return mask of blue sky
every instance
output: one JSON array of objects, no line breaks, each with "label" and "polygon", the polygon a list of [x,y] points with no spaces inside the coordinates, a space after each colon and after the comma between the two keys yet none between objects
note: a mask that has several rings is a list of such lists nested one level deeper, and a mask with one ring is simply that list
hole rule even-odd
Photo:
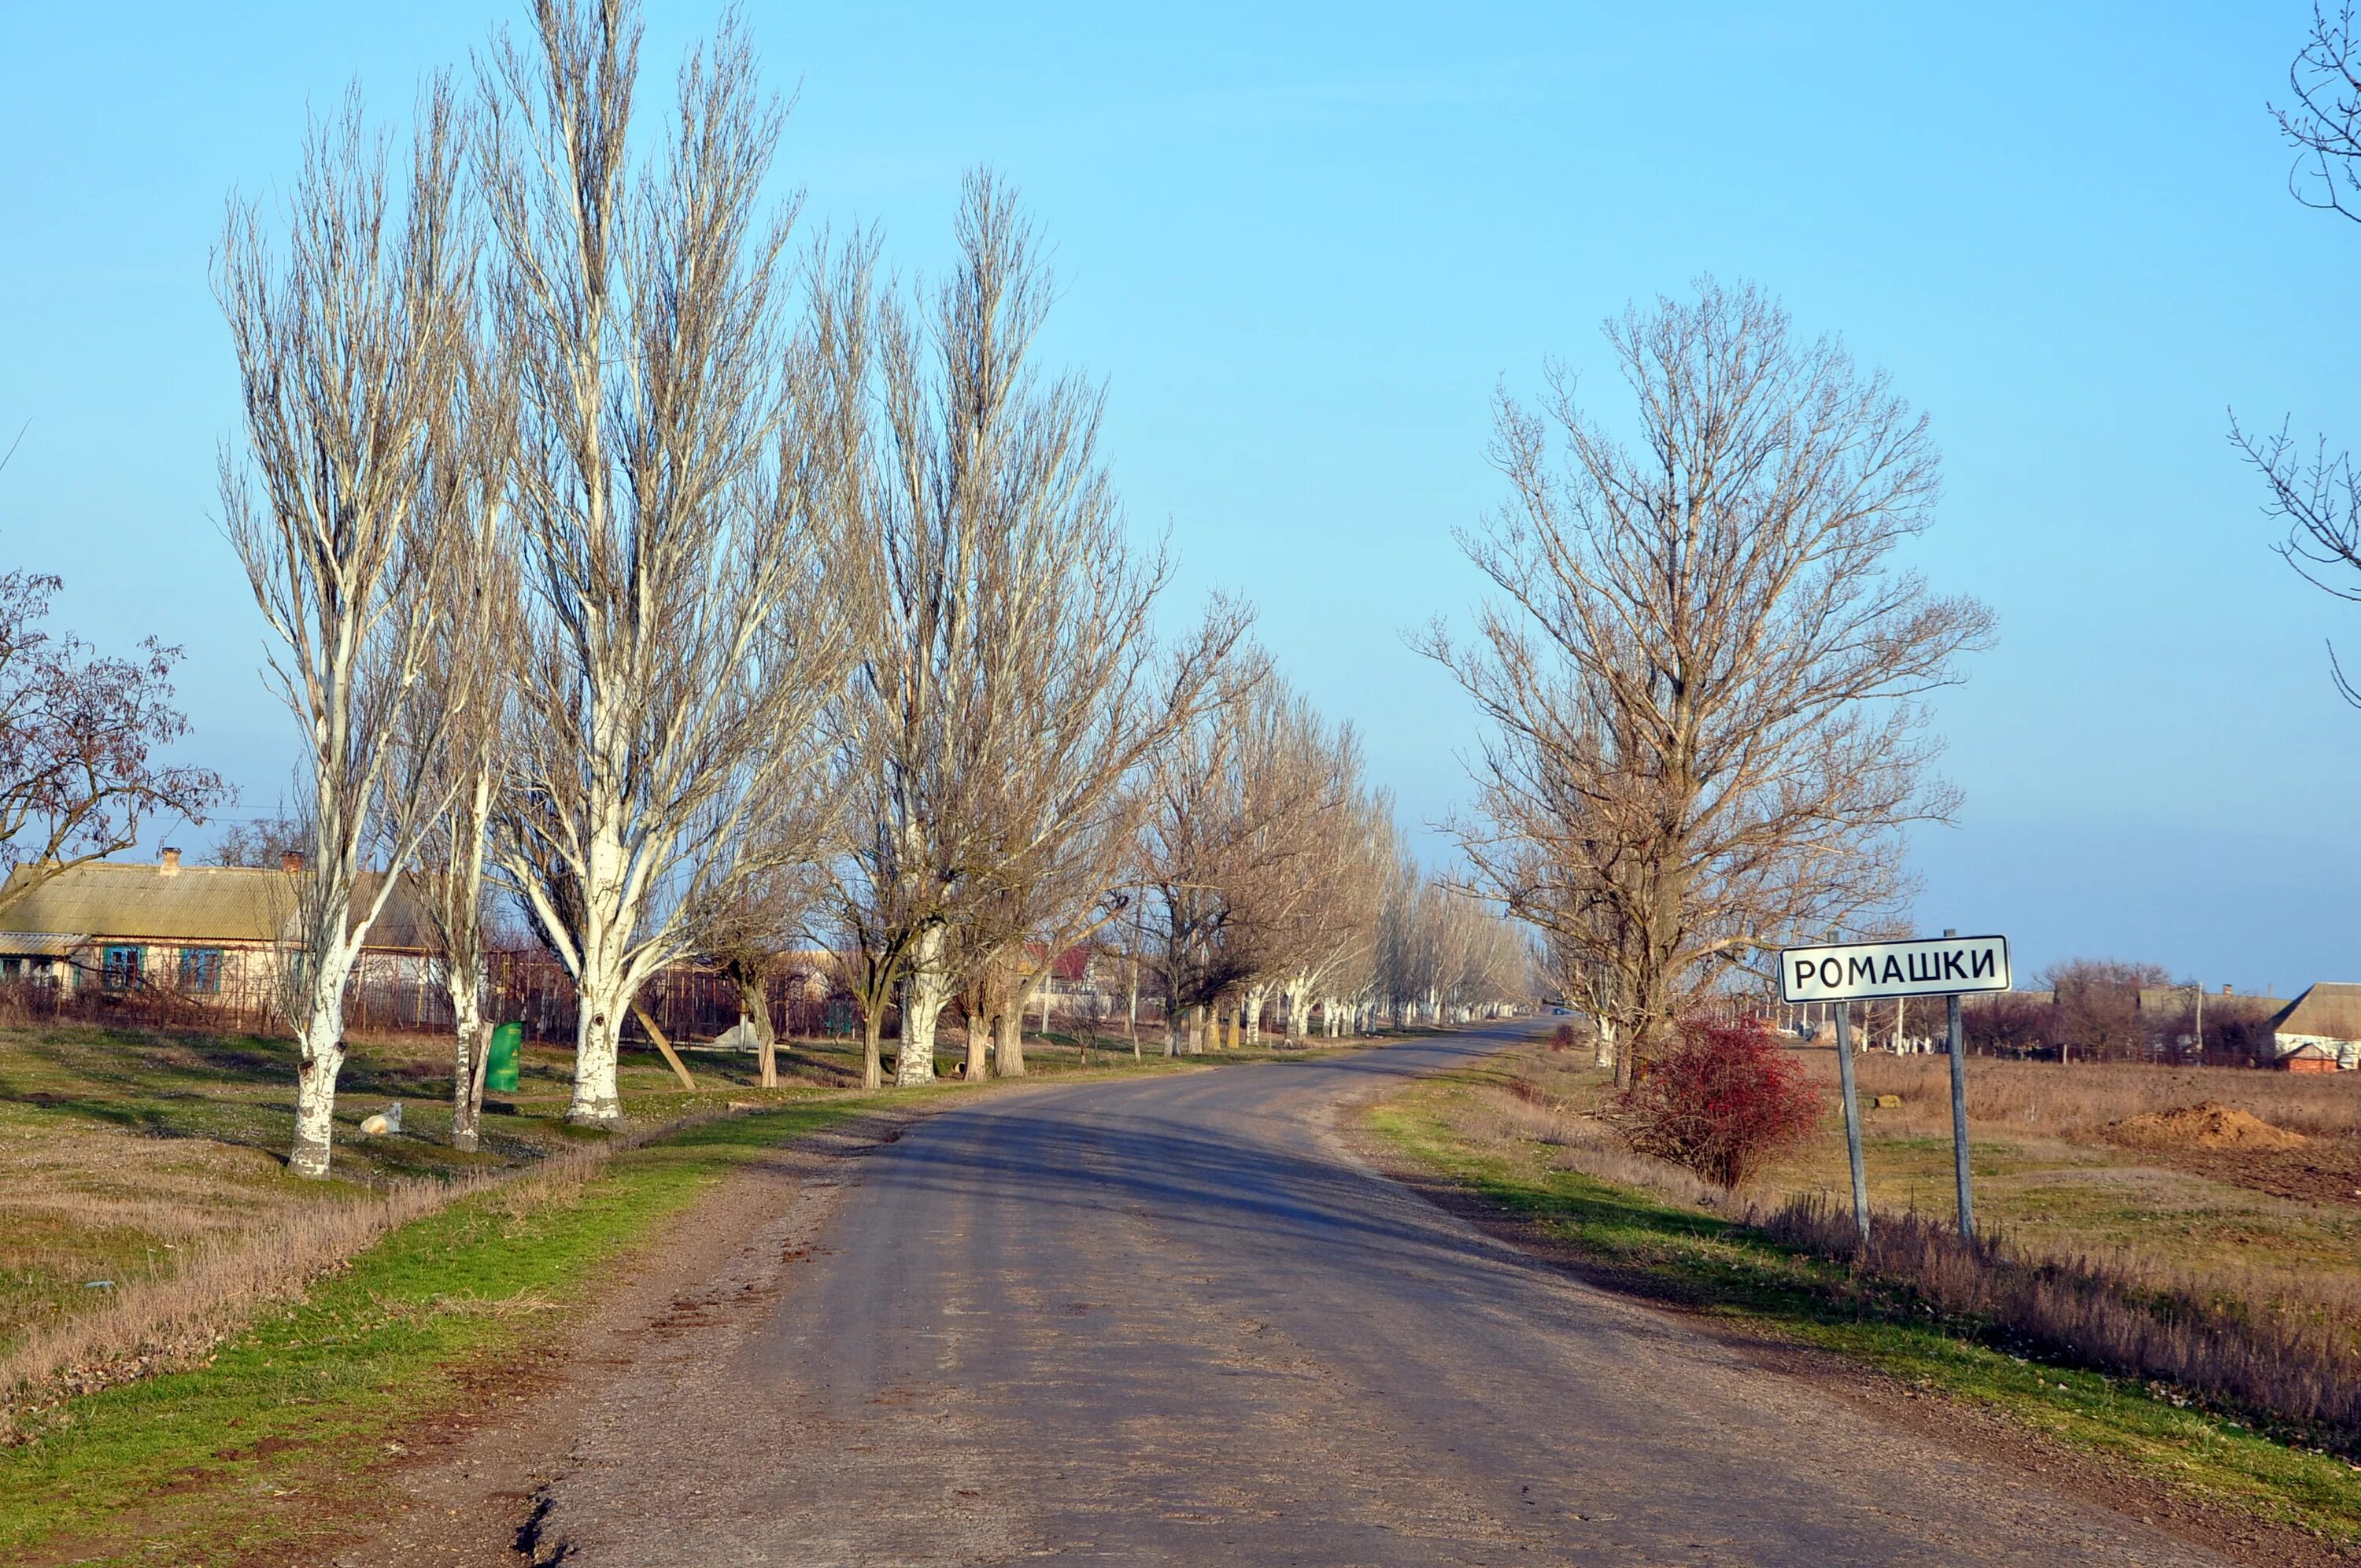
[{"label": "blue sky", "polygon": [[[1959,827],[1917,834],[1922,925],[2012,933],[2021,970],[2076,953],[2139,958],[2240,990],[2361,976],[2361,913],[2348,815],[2361,724],[2328,685],[2323,641],[2361,637],[2361,614],[2307,589],[2271,556],[2256,485],[2226,444],[2227,415],[2361,436],[2350,374],[2361,230],[2297,207],[2268,117],[2308,11],[2275,1],[2225,5],[1198,5],[1148,17],[1106,5],[748,5],[773,82],[798,94],[780,166],[814,223],[880,223],[901,267],[939,265],[961,171],[987,161],[1015,180],[1055,246],[1064,291],[1049,349],[1107,380],[1111,459],[1137,525],[1170,529],[1191,595],[1220,583],[1250,592],[1280,663],[1332,715],[1353,720],[1412,824],[1438,817],[1461,797],[1471,725],[1454,692],[1400,635],[1435,612],[1462,620],[1477,588],[1448,538],[1501,499],[1484,451],[1493,388],[1532,393],[1554,356],[1620,416],[1598,329],[1603,317],[1706,272],[1762,282],[1928,411],[1946,457],[1947,501],[1916,564],[1997,610],[2002,641],[1939,705],[1949,773],[1968,793]],[[464,57],[512,7],[423,0],[405,6],[6,7],[0,29],[0,427],[31,423],[0,485],[0,560],[65,575],[60,620],[112,650],[151,631],[186,646],[192,758],[221,765],[268,807],[290,775],[291,723],[262,691],[258,621],[214,517],[215,444],[235,428],[231,362],[205,271],[226,193],[280,189],[307,113],[357,78],[377,107],[398,116],[424,71]],[[652,93],[713,7],[655,6]]]}]

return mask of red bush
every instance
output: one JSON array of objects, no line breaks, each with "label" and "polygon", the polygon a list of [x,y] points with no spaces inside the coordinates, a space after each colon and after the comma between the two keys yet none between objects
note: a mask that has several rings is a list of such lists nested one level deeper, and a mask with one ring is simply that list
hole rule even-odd
[{"label": "red bush", "polygon": [[1804,1078],[1800,1062],[1782,1047],[1768,1026],[1758,1022],[1735,1025],[1689,1019],[1679,1024],[1677,1043],[1645,1064],[1645,1070],[1615,1103],[1614,1119],[1636,1149],[1670,1160],[1726,1189],[1736,1188],[1776,1155],[1809,1140],[1818,1130],[1822,1114],[1821,1096]]}]

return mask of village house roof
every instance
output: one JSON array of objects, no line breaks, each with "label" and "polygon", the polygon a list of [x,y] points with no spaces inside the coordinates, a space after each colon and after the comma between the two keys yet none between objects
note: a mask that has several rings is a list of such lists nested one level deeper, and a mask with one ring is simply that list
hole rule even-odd
[{"label": "village house roof", "polygon": [[2361,982],[2318,982],[2310,987],[2270,1022],[2275,1034],[2347,1041],[2361,1041]]},{"label": "village house roof", "polygon": [[[28,956],[63,954],[88,942],[148,941],[181,945],[266,945],[283,940],[300,894],[299,874],[278,870],[178,865],[170,860],[157,863],[95,861],[69,869],[0,910],[0,953]],[[368,941],[371,948],[423,950],[432,946],[406,883],[397,886]],[[381,872],[367,872],[361,877],[360,899],[372,896]],[[16,888],[34,873],[21,866],[10,873],[7,887]]]}]

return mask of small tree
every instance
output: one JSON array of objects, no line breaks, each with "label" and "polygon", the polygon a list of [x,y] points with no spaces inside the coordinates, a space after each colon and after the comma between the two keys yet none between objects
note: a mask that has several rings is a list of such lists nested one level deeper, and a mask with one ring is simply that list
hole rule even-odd
[{"label": "small tree", "polygon": [[1681,1166],[1729,1190],[1745,1182],[1772,1158],[1807,1141],[1819,1128],[1823,1107],[1817,1089],[1804,1080],[1799,1060],[1781,1047],[1770,1026],[1757,1020],[1730,1025],[1691,1017],[1678,1023],[1675,1043],[1660,1053],[1615,1103],[1614,1118],[1634,1147]]},{"label": "small tree", "polygon": [[144,823],[160,816],[197,822],[235,797],[228,784],[209,770],[159,765],[152,752],[186,734],[187,722],[174,706],[170,673],[181,652],[148,640],[134,660],[97,658],[81,640],[44,630],[50,597],[61,587],[58,577],[13,571],[0,576],[0,873],[22,871],[0,891],[1,909],[66,870],[137,844]]}]

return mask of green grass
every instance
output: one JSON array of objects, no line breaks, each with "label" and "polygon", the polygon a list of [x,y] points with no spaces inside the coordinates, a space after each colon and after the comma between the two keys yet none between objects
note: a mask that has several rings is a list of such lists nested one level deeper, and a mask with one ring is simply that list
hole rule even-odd
[{"label": "green grass", "polygon": [[[788,1083],[774,1092],[753,1088],[752,1057],[691,1052],[699,1091],[686,1092],[651,1052],[626,1052],[621,1076],[626,1109],[642,1124],[753,1103],[763,1108],[705,1124],[617,1157],[578,1190],[525,1179],[394,1231],[290,1306],[268,1310],[207,1365],[75,1398],[41,1418],[39,1441],[0,1452],[0,1561],[215,1563],[271,1547],[304,1545],[322,1527],[321,1489],[366,1509],[368,1478],[406,1429],[467,1404],[469,1379],[551,1337],[567,1307],[588,1299],[620,1255],[658,1236],[667,1222],[730,1169],[782,1141],[878,1104],[907,1104],[910,1091],[858,1098],[859,1042],[797,1042],[781,1058]],[[0,1348],[38,1321],[91,1304],[84,1281],[170,1273],[173,1247],[266,1226],[294,1208],[353,1201],[384,1180],[523,1167],[588,1137],[561,1121],[570,1089],[568,1052],[529,1047],[520,1090],[489,1097],[484,1153],[464,1156],[447,1148],[449,1069],[439,1041],[359,1043],[340,1085],[336,1180],[289,1181],[281,1155],[292,1119],[292,1048],[284,1042],[63,1025],[0,1034]],[[1093,1073],[1162,1072],[1318,1052],[1273,1047],[1166,1060],[1152,1043],[1139,1068],[1103,1036],[1093,1048]],[[1053,1079],[1079,1068],[1074,1040],[1028,1041],[1032,1075]],[[395,1097],[407,1106],[402,1135],[363,1140],[357,1122]]]},{"label": "green grass", "polygon": [[53,1414],[40,1441],[0,1452],[0,1559],[15,1562],[219,1563],[267,1547],[301,1545],[322,1530],[320,1497],[356,1497],[411,1425],[467,1406],[470,1374],[533,1350],[561,1329],[566,1308],[588,1295],[607,1268],[734,1168],[783,1141],[856,1113],[872,1102],[838,1100],[715,1120],[618,1156],[576,1189],[553,1186],[529,1204],[506,1189],[469,1198],[388,1235],[293,1306],[269,1313],[201,1368],[151,1378],[71,1401]]},{"label": "green grass", "polygon": [[1407,1157],[1501,1212],[1529,1221],[1624,1287],[1784,1338],[1848,1355],[1903,1382],[1988,1407],[2077,1448],[2101,1454],[2193,1497],[2351,1546],[2361,1546],[2361,1473],[2342,1460],[2275,1443],[2228,1419],[2183,1407],[2120,1379],[2031,1363],[1971,1342],[1968,1326],[1928,1322],[1914,1302],[1852,1289],[1840,1266],[1796,1254],[1729,1221],[1553,1166],[1538,1143],[1477,1138],[1456,1126],[1454,1113],[1471,1089],[1472,1074],[1427,1081],[1369,1113],[1370,1126]]}]

